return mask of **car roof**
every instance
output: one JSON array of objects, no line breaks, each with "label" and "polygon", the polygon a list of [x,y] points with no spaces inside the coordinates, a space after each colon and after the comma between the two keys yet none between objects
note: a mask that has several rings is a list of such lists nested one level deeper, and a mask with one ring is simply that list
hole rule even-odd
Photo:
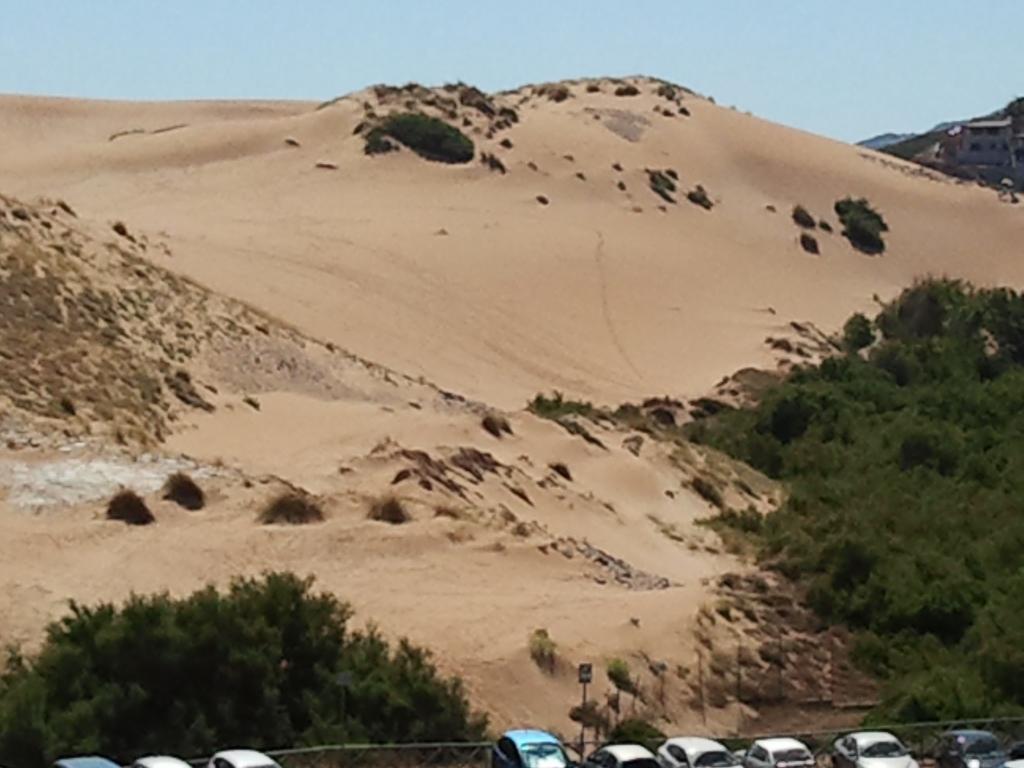
[{"label": "car roof", "polygon": [[269,756],[259,751],[246,749],[234,749],[221,751],[215,754],[212,759],[223,759],[228,761],[236,768],[261,768],[268,765],[276,765],[276,761]]},{"label": "car roof", "polygon": [[654,759],[655,757],[651,751],[645,747],[637,744],[613,744],[605,745],[601,750],[612,754],[619,762],[642,759]]},{"label": "car roof", "polygon": [[667,740],[663,746],[674,745],[684,750],[688,755],[696,753],[701,754],[714,751],[728,751],[723,745],[716,741],[701,737],[674,737]]},{"label": "car roof", "polygon": [[190,768],[190,764],[180,758],[164,755],[153,755],[139,758],[133,762],[133,766],[141,766],[144,768]]},{"label": "car roof", "polygon": [[864,731],[850,734],[859,747],[866,747],[881,742],[899,742],[896,736],[888,732],[878,731]]},{"label": "car roof", "polygon": [[754,742],[755,743],[772,753],[779,751],[793,749],[799,749],[808,750],[807,746],[801,742],[795,739],[787,737],[772,738],[760,739]]},{"label": "car roof", "polygon": [[54,765],[63,768],[120,768],[118,764],[104,757],[98,756],[74,756],[70,757],[61,758],[55,761]]},{"label": "car roof", "polygon": [[975,740],[983,738],[996,738],[991,732],[973,729],[959,729],[946,732],[945,736],[951,736],[968,740]]},{"label": "car roof", "polygon": [[519,729],[507,731],[503,734],[503,738],[508,738],[519,748],[526,746],[540,744],[555,744],[560,745],[559,739],[550,733],[535,729]]}]

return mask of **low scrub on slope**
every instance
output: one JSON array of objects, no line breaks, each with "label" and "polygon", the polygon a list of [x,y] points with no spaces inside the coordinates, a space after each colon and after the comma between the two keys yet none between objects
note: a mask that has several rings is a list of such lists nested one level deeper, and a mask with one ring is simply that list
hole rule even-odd
[{"label": "low scrub on slope", "polygon": [[[127,764],[138,754],[209,754],[228,743],[263,748],[302,743],[474,741],[483,738],[486,722],[471,712],[459,679],[439,677],[427,652],[402,640],[393,648],[373,630],[360,632],[349,629],[350,608],[331,595],[314,593],[311,582],[289,574],[270,574],[258,580],[236,580],[224,594],[208,588],[178,600],[165,595],[130,598],[122,607],[106,604],[90,608],[72,604],[70,615],[49,627],[45,644],[34,660],[12,656],[0,681],[0,764],[43,768],[60,755],[102,753]],[[343,692],[338,675],[343,671],[351,675],[351,684]]]},{"label": "low scrub on slope", "polygon": [[844,227],[843,234],[855,248],[865,253],[874,255],[883,253],[886,247],[882,235],[889,229],[883,217],[863,198],[854,200],[848,197],[835,203],[835,211]]},{"label": "low scrub on slope", "polygon": [[[808,585],[809,602],[824,618],[859,630],[859,660],[888,680],[888,697],[875,716],[903,720],[941,720],[1024,711],[1024,610],[1024,517],[1019,506],[1024,495],[1024,297],[1010,290],[976,290],[958,282],[930,280],[908,289],[865,328],[861,319],[850,324],[849,354],[798,371],[751,409],[725,412],[692,427],[692,436],[718,447],[789,485],[789,497],[782,509],[768,517],[759,536],[764,559]],[[869,344],[877,331],[881,338],[866,355],[853,352]]]},{"label": "low scrub on slope", "polygon": [[438,118],[415,112],[388,115],[380,124],[369,131],[366,137],[367,148],[386,145],[386,137],[390,137],[426,159],[439,162],[458,164],[470,162],[474,158],[475,148],[472,140],[456,128]]}]

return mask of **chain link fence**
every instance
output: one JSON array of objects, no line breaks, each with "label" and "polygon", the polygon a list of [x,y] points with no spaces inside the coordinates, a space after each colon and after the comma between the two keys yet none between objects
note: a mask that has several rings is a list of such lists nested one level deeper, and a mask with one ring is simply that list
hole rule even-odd
[{"label": "chain link fence", "polygon": [[[386,745],[328,745],[305,748],[268,751],[285,768],[490,768],[491,742],[469,743],[398,744]],[[877,726],[870,729],[892,732],[901,739],[922,766],[933,765],[940,736],[950,730],[968,728],[993,732],[1005,746],[1024,741],[1024,718],[995,718],[982,720],[935,722]],[[830,768],[834,741],[856,729],[846,729],[764,734],[751,733],[740,736],[731,735],[717,738],[731,750],[743,750],[756,739],[783,736],[793,737],[805,743],[815,755],[820,768]],[[602,744],[591,741],[584,742],[582,755],[577,755],[581,742],[568,740],[566,745],[574,759],[581,760]],[[196,766],[205,766],[205,758],[189,761]],[[646,745],[654,751],[661,744]]]}]

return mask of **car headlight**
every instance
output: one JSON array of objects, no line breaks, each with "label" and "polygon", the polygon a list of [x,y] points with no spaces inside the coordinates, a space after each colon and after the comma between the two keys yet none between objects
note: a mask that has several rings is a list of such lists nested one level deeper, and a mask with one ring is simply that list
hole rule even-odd
[{"label": "car headlight", "polygon": [[981,764],[979,760],[975,758],[967,761],[967,768],[980,768]]}]

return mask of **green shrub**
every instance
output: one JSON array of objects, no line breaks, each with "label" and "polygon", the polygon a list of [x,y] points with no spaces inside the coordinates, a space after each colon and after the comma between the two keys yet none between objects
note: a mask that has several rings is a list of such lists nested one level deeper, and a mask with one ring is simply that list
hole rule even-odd
[{"label": "green shrub", "polygon": [[852,352],[857,352],[871,345],[875,339],[875,333],[871,322],[863,313],[855,313],[845,322],[843,330],[843,344],[846,350]]},{"label": "green shrub", "polygon": [[608,739],[609,743],[630,744],[638,744],[646,746],[654,752],[663,743],[666,737],[665,733],[648,721],[638,718],[627,718],[616,724],[609,734]]},{"label": "green shrub", "polygon": [[614,94],[620,97],[630,97],[639,95],[640,91],[634,84],[624,83],[616,87]]},{"label": "green shrub", "polygon": [[844,228],[843,233],[855,248],[867,254],[879,254],[885,251],[885,243],[881,235],[888,231],[888,227],[880,213],[873,209],[866,199],[862,198],[855,200],[848,197],[835,203],[835,211]]},{"label": "green shrub", "polygon": [[438,118],[415,112],[409,112],[390,115],[382,120],[379,125],[367,134],[365,151],[371,155],[371,143],[378,151],[391,151],[384,148],[389,136],[427,160],[455,164],[471,162],[475,154],[475,148],[472,140],[456,128]]},{"label": "green shrub", "polygon": [[617,690],[634,695],[637,693],[637,688],[636,683],[631,676],[629,666],[625,660],[618,658],[613,658],[608,663],[606,672],[609,680]]},{"label": "green shrub", "polygon": [[528,404],[528,409],[533,413],[544,418],[555,419],[567,416],[576,415],[594,419],[601,415],[599,410],[591,402],[565,399],[561,392],[555,390],[549,397],[539,392]]},{"label": "green shrub", "polygon": [[806,229],[814,229],[816,226],[816,219],[811,215],[807,209],[800,205],[796,205],[793,209],[792,216],[793,221],[799,226]]},{"label": "green shrub", "polygon": [[368,155],[373,155],[384,154],[398,150],[398,145],[389,139],[386,134],[380,127],[370,129],[365,136],[364,153]]},{"label": "green shrub", "polygon": [[676,181],[666,172],[659,170],[649,170],[647,172],[649,180],[649,186],[654,192],[667,202],[674,204],[677,202],[673,196],[677,189]]},{"label": "green shrub", "polygon": [[799,241],[801,246],[804,251],[813,255],[818,255],[820,252],[819,244],[816,238],[808,233],[805,232],[800,235]]},{"label": "green shrub", "polygon": [[557,647],[546,629],[541,628],[534,631],[531,635],[529,641],[529,654],[538,667],[549,674],[554,672],[557,661]]},{"label": "green shrub", "polygon": [[[349,629],[350,608],[331,595],[314,593],[311,582],[289,574],[270,574],[259,579],[235,580],[224,594],[210,587],[183,598],[131,596],[123,605],[71,606],[70,615],[49,627],[43,647],[32,660],[12,656],[0,684],[0,763],[42,768],[60,755],[101,752],[127,765],[138,754],[209,754],[229,743],[265,749],[287,744],[336,742],[475,741],[484,737],[485,721],[472,713],[459,679],[440,678],[427,652],[404,641],[392,647],[374,630],[360,632]],[[351,685],[343,692],[338,677],[342,671],[351,675]]]},{"label": "green shrub", "polygon": [[713,206],[713,203],[704,187],[698,184],[695,188],[687,193],[687,199],[692,203],[706,210],[710,210]]}]

